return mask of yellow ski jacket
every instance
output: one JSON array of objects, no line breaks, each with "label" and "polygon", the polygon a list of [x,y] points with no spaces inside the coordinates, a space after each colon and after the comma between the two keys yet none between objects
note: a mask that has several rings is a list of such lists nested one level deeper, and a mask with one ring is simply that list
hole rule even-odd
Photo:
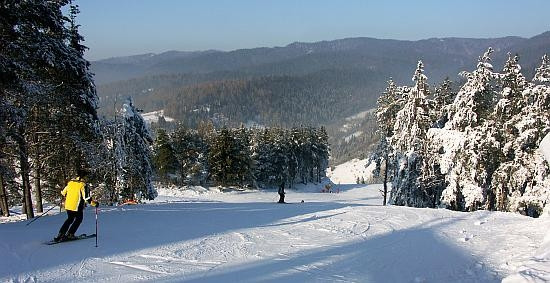
[{"label": "yellow ski jacket", "polygon": [[66,198],[65,203],[65,209],[72,211],[78,211],[79,206],[81,205],[81,201],[86,200],[87,202],[90,198],[86,196],[85,189],[85,185],[84,181],[79,178],[77,178],[69,181],[67,185],[60,193]]}]

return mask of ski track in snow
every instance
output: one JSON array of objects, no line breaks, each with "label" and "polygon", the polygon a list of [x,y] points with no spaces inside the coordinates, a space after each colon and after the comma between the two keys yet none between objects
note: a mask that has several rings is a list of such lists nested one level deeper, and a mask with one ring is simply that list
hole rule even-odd
[{"label": "ski track in snow", "polygon": [[[516,214],[481,211],[465,213],[439,209],[425,209],[380,205],[379,186],[339,185],[342,192],[338,194],[314,193],[288,191],[287,200],[297,202],[281,205],[274,203],[275,192],[214,193],[166,202],[160,198],[157,202],[141,205],[102,209],[100,216],[99,247],[95,249],[93,241],[85,240],[58,245],[54,247],[42,245],[36,238],[48,239],[63,221],[64,215],[46,217],[27,227],[22,223],[0,224],[0,267],[0,282],[122,282],[143,281],[166,282],[281,282],[497,282],[516,271],[522,264],[531,258],[541,243],[545,232],[539,226],[548,224],[547,220],[524,217]],[[84,232],[95,224],[92,211],[88,209],[80,231]]]}]

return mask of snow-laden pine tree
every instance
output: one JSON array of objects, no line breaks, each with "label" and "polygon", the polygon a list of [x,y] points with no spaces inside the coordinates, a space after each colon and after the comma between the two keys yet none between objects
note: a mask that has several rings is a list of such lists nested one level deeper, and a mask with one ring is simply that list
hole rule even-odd
[{"label": "snow-laden pine tree", "polygon": [[542,61],[541,66],[536,69],[536,71],[535,75],[533,79],[533,82],[538,83],[550,83],[550,59],[546,53],[542,58]]},{"label": "snow-laden pine tree", "polygon": [[253,153],[255,167],[255,171],[254,175],[258,184],[263,187],[278,187],[282,184],[286,186],[289,178],[289,151],[288,144],[285,140],[284,132],[282,129],[274,128],[264,130],[257,134],[254,144]]},{"label": "snow-laden pine tree", "polygon": [[495,128],[495,122],[492,115],[497,95],[496,89],[498,76],[493,72],[490,55],[494,51],[490,47],[479,60],[476,69],[471,73],[464,72],[461,74],[467,78],[467,82],[461,87],[454,101],[448,108],[448,120],[443,129],[430,129],[427,136],[432,151],[436,150],[440,153],[439,161],[434,165],[439,167],[440,172],[445,175],[446,187],[442,194],[441,201],[443,205],[458,210],[472,210],[483,208],[486,203],[492,176],[501,158],[498,133]]},{"label": "snow-laden pine tree", "polygon": [[42,160],[33,165],[35,180],[35,193],[40,193],[40,183],[43,178],[45,192],[51,201],[58,199],[60,187],[64,186],[67,179],[74,177],[76,168],[84,169],[92,173],[90,181],[95,182],[100,178],[94,173],[99,167],[100,159],[97,158],[102,140],[96,111],[98,102],[96,91],[91,72],[89,71],[90,63],[84,59],[84,53],[87,48],[81,44],[83,38],[79,33],[79,27],[76,23],[76,17],[79,12],[78,7],[71,3],[69,10],[68,24],[66,34],[67,47],[62,59],[63,70],[51,75],[60,82],[52,92],[53,98],[41,107],[36,108],[34,113],[38,115],[41,127],[34,138],[36,144],[33,150],[36,154],[35,160]]},{"label": "snow-laden pine tree", "polygon": [[498,118],[503,117],[501,121],[503,131],[504,141],[502,149],[505,159],[495,172],[491,188],[495,196],[495,209],[509,211],[518,211],[524,214],[537,217],[542,211],[548,200],[550,193],[550,168],[537,150],[541,141],[550,130],[550,86],[536,84],[545,81],[543,71],[548,63],[546,58],[543,58],[542,66],[538,68],[532,83],[528,83],[521,74],[519,64],[516,56],[508,59],[502,74],[503,83],[502,96],[495,111]]},{"label": "snow-laden pine tree", "polygon": [[427,82],[427,78],[424,74],[422,61],[419,61],[414,75],[412,79],[415,84],[412,88],[405,89],[403,94],[404,100],[404,104],[401,110],[397,113],[393,129],[393,136],[391,136],[390,143],[395,152],[392,168],[394,168],[392,187],[390,197],[390,202],[399,205],[404,205],[420,207],[426,206],[430,201],[429,196],[422,190],[418,183],[418,178],[421,173],[422,161],[425,144],[426,133],[431,126],[430,111],[428,99],[430,92]]},{"label": "snow-laden pine tree", "polygon": [[452,81],[447,77],[439,86],[435,88],[432,102],[433,106],[432,116],[432,120],[435,121],[433,127],[438,128],[443,128],[447,122],[448,116],[448,109],[449,105],[453,102],[457,94],[453,89],[452,85]]},{"label": "snow-laden pine tree", "polygon": [[[326,177],[326,169],[328,168],[330,153],[330,146],[328,140],[329,139],[328,134],[325,128],[322,126],[314,130],[315,136],[315,140],[316,170],[317,178],[316,182],[320,183],[322,179]],[[289,157],[289,169],[290,167],[290,163],[293,158],[292,153]],[[286,131],[285,137],[288,137],[288,131]],[[291,142],[287,140],[288,143]],[[292,150],[289,151],[292,152]]]},{"label": "snow-laden pine tree", "polygon": [[[430,130],[428,130],[422,156],[421,174],[417,180],[421,190],[428,199],[427,206],[432,207],[436,207],[440,205],[442,192],[446,187],[445,175],[441,171],[440,160],[439,160],[442,147],[437,143],[432,143],[428,134]],[[448,119],[448,113],[450,105],[456,96],[456,94],[452,89],[451,82],[447,77],[443,83],[434,90],[433,100],[428,100],[430,117],[432,128],[439,129],[444,127]]]},{"label": "snow-laden pine tree", "polygon": [[387,184],[390,177],[390,172],[394,170],[390,166],[394,162],[390,160],[393,156],[393,150],[389,142],[393,134],[396,117],[404,102],[403,95],[403,88],[397,87],[392,79],[390,78],[388,85],[378,100],[377,108],[375,113],[378,125],[378,134],[380,138],[376,149],[369,159],[369,163],[367,166],[374,162],[376,166],[374,174],[377,176],[383,175],[383,189],[382,193],[383,197],[383,205],[386,205],[387,201],[388,188]]},{"label": "snow-laden pine tree", "polygon": [[243,126],[239,128],[234,130],[235,142],[235,147],[234,151],[235,159],[235,168],[236,178],[240,187],[252,186],[254,185],[253,164],[251,145],[252,142],[251,131]]},{"label": "snow-laden pine tree", "polygon": [[208,161],[210,168],[210,173],[217,184],[224,187],[226,186],[239,185],[240,183],[239,177],[240,175],[240,165],[239,158],[237,154],[238,151],[234,132],[230,129],[224,126],[212,140],[209,149]]},{"label": "snow-laden pine tree", "polygon": [[519,168],[515,162],[519,157],[515,155],[515,151],[514,142],[517,137],[518,132],[516,127],[517,119],[522,119],[518,115],[526,105],[526,101],[522,97],[523,92],[527,86],[527,82],[525,78],[521,73],[521,68],[519,64],[519,56],[513,56],[508,52],[508,58],[501,74],[496,74],[499,79],[500,98],[496,105],[493,115],[495,123],[495,131],[500,138],[500,145],[503,154],[498,166],[493,175],[491,185],[491,189],[488,193],[487,200],[487,209],[508,210],[508,196],[512,190],[517,186],[514,185],[510,186],[509,179],[513,171],[517,171]]},{"label": "snow-laden pine tree", "polygon": [[[75,19],[78,9],[71,6],[70,17],[63,16],[61,8],[71,2],[67,0],[55,1],[14,1],[10,0],[1,2],[0,11],[2,15],[0,45],[1,87],[3,100],[0,101],[9,113],[6,123],[8,136],[7,142],[13,145],[13,153],[18,159],[14,166],[19,167],[21,191],[24,196],[24,205],[27,216],[32,217],[34,213],[30,194],[31,188],[30,172],[34,171],[34,185],[40,211],[42,182],[57,192],[67,179],[71,178],[77,168],[93,168],[95,154],[91,154],[100,141],[96,113],[97,98],[89,70],[89,64],[83,57],[85,47],[80,44],[82,38],[79,34]],[[55,199],[60,196],[56,192]]]},{"label": "snow-laden pine tree", "polygon": [[122,105],[120,112],[122,119],[122,124],[121,131],[123,143],[122,142],[123,155],[118,162],[123,169],[120,173],[119,178],[120,189],[119,194],[122,199],[139,199],[144,198],[149,199],[153,199],[158,195],[152,184],[152,177],[153,175],[151,163],[151,154],[150,145],[153,141],[144,121],[138,110],[134,105],[132,99],[128,98],[126,102]]}]

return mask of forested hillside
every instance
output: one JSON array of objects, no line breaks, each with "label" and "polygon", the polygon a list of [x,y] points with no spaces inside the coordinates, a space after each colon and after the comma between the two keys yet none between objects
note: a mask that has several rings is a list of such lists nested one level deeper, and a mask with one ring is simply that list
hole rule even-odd
[{"label": "forested hillside", "polygon": [[332,144],[338,146],[333,161],[345,161],[344,157],[359,157],[370,151],[375,127],[368,120],[356,122],[364,125],[361,135],[342,131],[346,118],[363,111],[373,108],[389,77],[399,84],[408,84],[416,60],[422,59],[426,67],[426,74],[434,84],[439,84],[447,77],[456,82],[463,80],[457,73],[475,67],[476,58],[491,45],[494,49],[493,61],[495,65],[505,64],[507,52],[520,52],[525,76],[532,76],[541,56],[550,50],[550,32],[529,39],[514,37],[483,39],[446,38],[415,41],[383,40],[368,38],[353,38],[312,43],[293,43],[284,47],[245,49],[228,52],[215,51],[193,52],[170,52],[115,58],[92,62],[100,100],[99,114],[110,116],[125,97],[132,96],[137,107],[147,112],[164,109],[166,115],[176,119],[189,127],[195,127],[201,121],[211,121],[217,126],[262,125],[267,126],[326,125]]}]

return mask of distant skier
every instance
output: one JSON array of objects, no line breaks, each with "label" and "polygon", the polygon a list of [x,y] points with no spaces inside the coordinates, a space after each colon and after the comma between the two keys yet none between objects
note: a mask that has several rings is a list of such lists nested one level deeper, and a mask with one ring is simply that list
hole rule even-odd
[{"label": "distant skier", "polygon": [[285,200],[285,193],[284,189],[285,185],[285,181],[284,183],[283,181],[278,190],[278,193],[280,197],[278,203],[285,203],[284,198]]},{"label": "distant skier", "polygon": [[53,240],[57,242],[65,240],[72,240],[76,238],[75,234],[83,219],[83,210],[85,206],[85,201],[91,204],[92,206],[97,207],[99,204],[86,195],[85,185],[86,186],[85,180],[87,176],[86,172],[78,169],[76,178],[71,179],[61,193],[65,198],[65,207],[67,214],[67,218],[61,227],[58,234]]}]

